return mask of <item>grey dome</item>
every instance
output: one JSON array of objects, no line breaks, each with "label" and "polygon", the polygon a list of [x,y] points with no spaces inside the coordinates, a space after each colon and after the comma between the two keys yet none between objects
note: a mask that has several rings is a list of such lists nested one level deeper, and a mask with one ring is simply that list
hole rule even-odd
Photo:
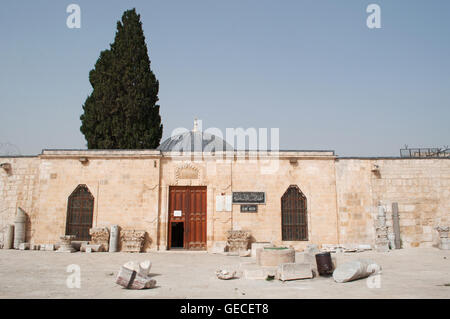
[{"label": "grey dome", "polygon": [[165,140],[157,149],[163,152],[211,152],[232,151],[234,150],[232,146],[219,137],[211,134],[199,131],[190,131],[185,133],[178,135],[173,136]]}]

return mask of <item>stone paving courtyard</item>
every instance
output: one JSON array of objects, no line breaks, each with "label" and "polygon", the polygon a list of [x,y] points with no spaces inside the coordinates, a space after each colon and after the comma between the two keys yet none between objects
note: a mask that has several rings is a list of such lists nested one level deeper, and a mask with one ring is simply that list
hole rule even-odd
[{"label": "stone paving courtyard", "polygon": [[[60,253],[44,251],[32,251],[0,250],[0,298],[286,298],[431,298],[450,298],[450,252],[433,248],[413,248],[390,251],[386,253],[369,252],[336,254],[338,266],[342,262],[359,258],[369,258],[381,265],[383,269],[378,281],[380,288],[368,288],[377,284],[375,279],[363,279],[346,283],[335,283],[332,278],[320,278],[283,282],[276,280],[248,280],[243,278],[230,280],[218,280],[214,271],[225,266],[231,269],[239,269],[240,264],[252,262],[250,257],[227,256],[202,252],[161,252],[136,254],[128,253]],[[153,263],[151,274],[157,282],[156,288],[145,290],[127,290],[115,284],[115,279],[121,265],[130,260],[143,261],[148,259]],[[71,273],[67,271],[67,267],[72,264],[79,265],[81,276],[81,288],[68,288],[66,282]],[[297,253],[296,258],[297,262],[302,262],[302,253]]]}]

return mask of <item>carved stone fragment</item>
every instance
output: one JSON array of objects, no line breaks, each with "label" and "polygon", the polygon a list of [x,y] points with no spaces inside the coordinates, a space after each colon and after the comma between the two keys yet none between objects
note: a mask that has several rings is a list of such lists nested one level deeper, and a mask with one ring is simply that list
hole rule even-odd
[{"label": "carved stone fragment", "polygon": [[72,253],[76,251],[72,245],[71,246],[71,241],[75,239],[76,236],[72,235],[65,235],[60,237],[59,247],[56,252],[63,252]]},{"label": "carved stone fragment", "polygon": [[235,230],[231,230],[227,232],[227,237],[228,251],[231,252],[247,251],[251,234],[249,231]]},{"label": "carved stone fragment", "polygon": [[450,241],[448,237],[449,236],[450,228],[448,225],[447,227],[441,226],[437,226],[435,229],[438,231],[439,235],[439,240],[440,240],[439,244],[439,248],[443,250],[450,250]]},{"label": "carved stone fragment", "polygon": [[109,242],[110,236],[108,228],[104,227],[99,227],[97,228],[92,228],[89,230],[90,236],[91,234],[91,239],[89,243],[91,245],[102,245],[103,247],[103,251],[108,251],[109,247]]},{"label": "carved stone fragment", "polygon": [[122,244],[122,248],[121,251],[128,252],[141,252],[144,243],[145,237],[145,231],[135,230],[122,230],[120,236]]}]

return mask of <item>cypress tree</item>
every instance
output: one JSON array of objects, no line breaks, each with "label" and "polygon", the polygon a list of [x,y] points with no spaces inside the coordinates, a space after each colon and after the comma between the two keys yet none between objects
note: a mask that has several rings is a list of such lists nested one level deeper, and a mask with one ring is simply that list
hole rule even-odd
[{"label": "cypress tree", "polygon": [[82,124],[80,128],[87,141],[88,149],[152,149],[158,147],[162,134],[162,127],[159,111],[160,106],[156,104],[158,100],[159,82],[150,68],[150,62],[140,19],[135,9],[124,11],[121,21],[117,21],[117,29],[114,40],[109,49],[101,52],[93,70],[89,74],[89,80],[93,88],[92,92],[87,98],[83,106],[84,113],[80,117]]}]

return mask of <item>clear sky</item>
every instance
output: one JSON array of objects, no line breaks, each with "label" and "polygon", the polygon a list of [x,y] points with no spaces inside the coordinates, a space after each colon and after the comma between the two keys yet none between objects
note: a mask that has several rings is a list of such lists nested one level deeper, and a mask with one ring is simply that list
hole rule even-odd
[{"label": "clear sky", "polygon": [[[177,127],[192,128],[194,116],[203,120],[203,128],[216,127],[225,132],[225,128],[280,128],[280,149],[333,149],[340,156],[398,156],[400,147],[440,147],[450,144],[450,1],[400,0],[379,1],[344,0],[276,1],[268,0],[110,1],[58,0],[34,1],[1,0],[0,7],[0,142],[16,145],[22,154],[39,154],[43,148],[85,148],[86,143],[79,129],[83,103],[92,90],[87,77],[102,50],[107,49],[114,38],[117,22],[125,10],[135,7],[141,15],[152,68],[160,83],[160,103],[165,139]],[[66,8],[71,2],[81,6],[81,29],[68,29]],[[368,29],[366,8],[371,2],[381,6],[381,29]]]}]

